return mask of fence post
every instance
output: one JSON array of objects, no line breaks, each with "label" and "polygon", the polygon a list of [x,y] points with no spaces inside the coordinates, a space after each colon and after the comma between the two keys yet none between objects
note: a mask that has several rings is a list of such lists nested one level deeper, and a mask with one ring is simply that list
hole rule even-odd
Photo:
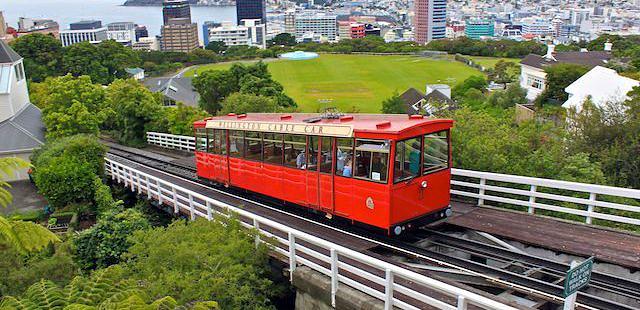
[{"label": "fence post", "polygon": [[484,198],[482,198],[485,192],[484,186],[486,185],[486,179],[482,178],[480,180],[479,196],[478,201],[478,206],[482,206],[484,203]]},{"label": "fence post", "polygon": [[288,233],[289,243],[289,261],[290,277],[290,281],[294,280],[293,279],[293,273],[295,270],[296,266],[296,262],[295,255],[296,255],[295,248],[295,236],[290,232]]},{"label": "fence post", "polygon": [[140,176],[139,172],[136,172],[136,178],[138,194],[141,194],[142,192]]},{"label": "fence post", "polygon": [[145,175],[145,180],[147,195],[148,200],[151,200],[152,196],[151,191],[151,186],[149,180],[149,176],[147,175]]},{"label": "fence post", "polygon": [[210,222],[212,219],[212,211],[210,202],[207,200],[204,202],[206,203],[207,213],[207,218]]},{"label": "fence post", "polygon": [[531,185],[530,192],[529,200],[529,204],[528,213],[533,214],[534,214],[535,210],[534,206],[536,199],[537,198],[533,195],[536,193],[537,187],[536,185]]},{"label": "fence post", "polygon": [[256,248],[257,248],[260,242],[260,225],[257,219],[255,217],[253,220],[253,225],[256,230],[257,230],[255,238],[255,244]]},{"label": "fence post", "polygon": [[163,202],[163,195],[162,190],[159,179],[156,179],[157,194],[158,196],[159,205],[161,206]]},{"label": "fence post", "polygon": [[135,184],[133,176],[134,173],[133,170],[129,170],[128,175],[129,175],[130,183],[130,187],[132,192],[135,192]]},{"label": "fence post", "polygon": [[177,192],[175,187],[172,187],[172,194],[173,198],[174,212],[175,213],[177,214],[179,211],[177,195]]},{"label": "fence post", "polygon": [[189,204],[190,218],[192,221],[195,220],[194,203],[192,195],[189,192],[188,196],[189,200]]},{"label": "fence post", "polygon": [[337,292],[339,279],[338,278],[338,258],[336,250],[332,248],[330,251],[331,259],[331,272],[332,276],[331,277],[331,302],[333,307],[335,308],[336,306],[336,294]]},{"label": "fence post", "polygon": [[465,297],[463,296],[458,296],[457,301],[457,310],[466,310],[467,308],[467,301]]},{"label": "fence post", "polygon": [[108,160],[109,165],[109,169],[111,176],[112,180],[115,180],[116,176],[114,174],[114,166],[112,161],[110,160]]},{"label": "fence post", "polygon": [[589,215],[586,218],[586,223],[588,224],[592,224],[592,219],[591,214],[592,214],[594,210],[594,206],[593,202],[597,201],[596,200],[596,193],[591,192],[590,194],[589,201],[592,202],[592,203],[587,206],[587,211]]},{"label": "fence post", "polygon": [[386,281],[385,286],[385,302],[384,309],[387,310],[392,310],[393,308],[393,289],[394,283],[393,274],[391,270],[392,269],[387,268],[385,272],[385,277]]}]

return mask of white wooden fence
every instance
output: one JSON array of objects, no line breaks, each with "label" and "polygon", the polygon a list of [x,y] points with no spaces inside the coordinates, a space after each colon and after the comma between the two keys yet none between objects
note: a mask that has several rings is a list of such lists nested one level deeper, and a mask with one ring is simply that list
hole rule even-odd
[{"label": "white wooden fence", "polygon": [[516,308],[425,276],[309,234],[303,232],[190,190],[105,157],[106,170],[113,180],[122,183],[133,191],[167,205],[173,206],[175,214],[182,211],[190,215],[191,220],[200,217],[212,220],[215,214],[227,216],[232,213],[238,214],[243,226],[256,229],[259,233],[255,243],[262,242],[265,237],[275,241],[274,250],[288,259],[291,275],[298,265],[304,265],[331,278],[331,298],[334,307],[336,293],[340,285],[345,285],[383,301],[387,310],[397,307],[403,309],[419,309],[426,304],[440,309],[457,310],[467,309],[468,304],[487,309],[506,310],[516,310]]},{"label": "white wooden fence", "polygon": [[[626,224],[640,225],[640,190],[581,183],[494,173],[459,169],[452,169],[452,194],[462,197],[474,198],[479,206],[513,206],[524,207],[532,214],[539,210],[555,211],[560,214],[581,216],[586,224],[593,224],[593,219],[597,219]],[[190,136],[179,136],[163,133],[147,132],[148,143],[170,148],[193,151],[195,147],[195,138]]]}]

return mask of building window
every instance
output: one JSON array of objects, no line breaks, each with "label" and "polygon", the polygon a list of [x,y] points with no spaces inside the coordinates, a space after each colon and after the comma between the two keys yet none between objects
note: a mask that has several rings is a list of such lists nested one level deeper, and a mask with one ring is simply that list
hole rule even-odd
[{"label": "building window", "polygon": [[527,78],[527,85],[529,85],[531,87],[542,90],[544,86],[544,80],[540,78],[534,76],[528,75]]},{"label": "building window", "polygon": [[355,169],[354,176],[357,178],[365,179],[377,182],[386,183],[388,173],[389,141],[383,140],[366,140],[356,139],[355,158]]},{"label": "building window", "polygon": [[449,148],[448,131],[442,131],[428,134],[424,136],[423,168],[423,174],[427,174],[444,169],[449,168]]},{"label": "building window", "polygon": [[23,65],[24,64],[20,63],[14,66],[17,81],[22,81],[25,77],[23,66]]}]

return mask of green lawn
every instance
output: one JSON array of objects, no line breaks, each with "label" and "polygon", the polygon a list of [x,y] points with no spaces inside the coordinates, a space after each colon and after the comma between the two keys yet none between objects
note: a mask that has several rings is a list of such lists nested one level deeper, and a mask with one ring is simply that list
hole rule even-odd
[{"label": "green lawn", "polygon": [[494,57],[472,56],[464,56],[471,59],[478,64],[488,69],[489,68],[493,68],[498,61],[503,60],[509,62],[515,62],[513,63],[519,64],[521,60],[522,59],[516,58],[502,58]]},{"label": "green lawn", "polygon": [[[403,92],[409,87],[413,87],[424,92],[425,85],[429,83],[441,83],[453,85],[462,81],[469,76],[482,73],[459,62],[451,60],[437,60],[408,56],[376,56],[354,55],[336,55],[322,54],[318,59],[300,61],[280,60],[268,62],[269,69],[275,79],[283,85],[286,93],[294,99],[302,112],[315,112],[327,105],[338,107],[341,111],[348,112],[354,111],[373,113],[379,113],[382,101],[392,95],[394,91]],[[214,69],[226,69],[230,67],[231,63],[223,63],[202,66],[185,74],[190,77],[196,72]],[[330,98],[331,103],[325,104],[318,101]]]}]

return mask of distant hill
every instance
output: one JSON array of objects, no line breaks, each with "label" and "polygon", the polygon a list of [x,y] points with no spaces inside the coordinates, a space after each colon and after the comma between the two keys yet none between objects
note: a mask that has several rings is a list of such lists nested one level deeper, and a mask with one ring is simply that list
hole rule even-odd
[{"label": "distant hill", "polygon": [[[163,0],[126,0],[124,4],[122,5],[127,6],[161,6],[163,2]],[[190,5],[197,5],[199,1],[200,0],[189,0]]]}]

